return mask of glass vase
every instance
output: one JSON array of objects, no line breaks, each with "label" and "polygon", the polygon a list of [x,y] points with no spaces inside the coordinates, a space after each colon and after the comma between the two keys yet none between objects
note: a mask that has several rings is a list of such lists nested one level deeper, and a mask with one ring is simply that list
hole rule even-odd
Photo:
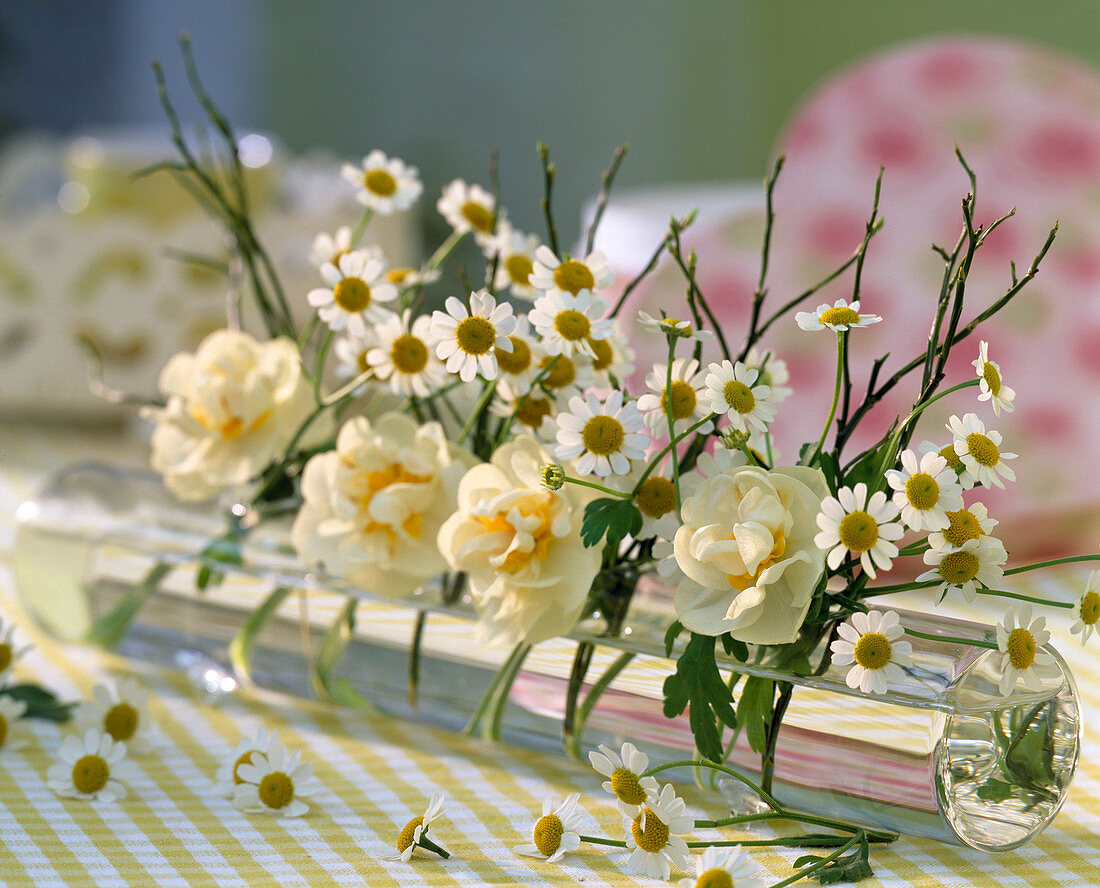
[{"label": "glass vase", "polygon": [[[478,643],[473,609],[464,597],[445,607],[440,583],[429,583],[405,600],[391,600],[303,568],[289,544],[289,517],[254,523],[246,505],[182,505],[151,475],[85,463],[63,470],[19,510],[14,574],[25,607],[43,627],[62,640],[106,643],[123,654],[185,670],[199,689],[216,699],[246,681],[300,695],[316,693],[455,730],[465,729],[500,669],[516,658]],[[1046,647],[1059,669],[1038,690],[999,695],[999,654],[975,643],[994,639],[993,628],[932,615],[901,613],[903,625],[931,638],[913,637],[913,667],[884,694],[863,694],[847,687],[842,666],[808,677],[724,659],[719,646],[719,668],[795,687],[775,746],[773,795],[787,807],[991,851],[1010,850],[1035,836],[1058,813],[1079,759],[1081,721],[1075,683],[1060,655]],[[505,741],[545,750],[562,750],[566,711],[575,730],[565,732],[565,747],[575,752],[630,740],[658,763],[692,758],[694,745],[687,715],[668,720],[662,712],[662,682],[673,666],[664,656],[664,632],[674,617],[667,590],[643,577],[619,635],[605,637],[606,622],[593,618],[566,637],[537,645],[521,662],[503,707],[499,733]],[[728,765],[757,778],[761,762],[742,731],[728,747]],[[239,564],[218,548],[229,525],[239,529]],[[741,783],[719,780],[715,785],[737,809]],[[339,636],[338,659],[328,658],[322,676],[317,657]],[[595,655],[579,670],[578,647]],[[238,673],[247,647],[248,675]]]}]

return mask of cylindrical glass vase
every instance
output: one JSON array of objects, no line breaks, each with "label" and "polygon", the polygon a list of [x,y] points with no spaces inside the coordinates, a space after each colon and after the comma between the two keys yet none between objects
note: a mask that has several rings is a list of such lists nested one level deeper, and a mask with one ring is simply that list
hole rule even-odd
[{"label": "cylindrical glass vase", "polygon": [[[288,542],[288,521],[262,521],[240,536],[239,565],[215,545],[231,524],[249,524],[246,507],[189,506],[175,501],[155,476],[94,465],[78,465],[63,471],[19,510],[14,572],[23,603],[45,629],[64,640],[109,642],[121,653],[187,670],[197,687],[214,696],[230,691],[245,677],[233,674],[231,646],[259,607],[271,605],[262,626],[251,620],[249,681],[301,695],[320,689],[314,660],[338,623],[346,639],[337,665],[346,699],[365,699],[380,710],[458,730],[465,726],[509,653],[479,645],[469,601],[443,606],[438,583],[398,602],[303,569]],[[1019,688],[1007,697],[998,694],[998,654],[982,645],[913,637],[913,664],[886,694],[863,694],[847,687],[842,666],[813,677],[795,675],[719,658],[719,668],[795,685],[776,745],[773,795],[789,807],[992,851],[1012,849],[1034,837],[1058,812],[1077,766],[1081,723],[1075,683],[1060,655],[1046,647],[1059,669],[1035,692]],[[562,724],[578,642],[597,645],[579,699],[596,687],[598,700],[585,714],[582,748],[632,741],[658,762],[690,758],[695,748],[687,716],[669,720],[662,715],[662,682],[673,666],[664,656],[663,633],[674,617],[666,590],[642,581],[621,636],[605,638],[597,621],[531,650],[512,687],[503,719],[504,740],[546,750],[562,748]],[[993,628],[929,615],[902,613],[902,624],[925,635],[989,642]],[[728,763],[753,777],[760,763],[742,732],[730,749]],[[721,784],[736,808],[738,783]],[[407,678],[419,675],[414,697]]]}]

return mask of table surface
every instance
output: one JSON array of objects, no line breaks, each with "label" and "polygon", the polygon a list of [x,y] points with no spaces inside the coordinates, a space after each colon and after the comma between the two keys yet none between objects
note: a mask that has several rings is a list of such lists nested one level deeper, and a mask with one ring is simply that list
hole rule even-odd
[{"label": "table surface", "polygon": [[[38,632],[16,602],[11,566],[15,509],[54,468],[83,457],[138,463],[142,446],[116,432],[9,425],[0,429],[0,619],[17,622],[19,639],[36,647],[16,665],[16,680],[38,681],[66,699],[89,699],[93,685],[132,675],[151,691],[150,716],[154,723],[149,751],[129,757],[137,765],[127,798],[115,803],[90,803],[59,797],[46,786],[45,775],[70,727],[34,721],[26,747],[0,750],[0,883],[10,886],[111,886],[554,885],[619,886],[668,884],[624,873],[626,852],[587,846],[556,864],[515,854],[515,846],[528,842],[544,798],[580,793],[585,833],[621,838],[622,822],[594,771],[565,759],[487,744],[383,716],[368,716],[262,691],[238,692],[212,703],[198,696],[181,676],[86,647],[60,644]],[[1091,730],[1100,694],[1086,679],[1096,674],[1099,657],[1096,642],[1086,648],[1056,619],[1053,640],[1079,678],[1086,728],[1081,761],[1068,800],[1052,826],[1026,848],[995,855],[910,837],[872,851],[873,886],[1091,886],[1100,884],[1100,747]],[[238,739],[260,727],[276,728],[283,742],[313,764],[323,786],[305,817],[290,819],[244,814],[211,792],[215,771],[231,756]],[[453,853],[450,861],[416,857],[408,863],[390,860],[397,831],[423,810],[434,791],[447,794],[445,816],[432,825],[432,834]],[[769,883],[785,878],[798,851],[753,849],[760,877]],[[1086,576],[1076,569],[1044,579],[1046,590],[1067,598]],[[715,816],[715,798],[684,791],[690,808],[699,816]]]}]

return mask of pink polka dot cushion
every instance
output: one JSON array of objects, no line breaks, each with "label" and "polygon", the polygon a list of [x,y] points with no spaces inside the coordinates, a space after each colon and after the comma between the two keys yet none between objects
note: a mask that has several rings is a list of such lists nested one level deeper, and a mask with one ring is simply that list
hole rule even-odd
[{"label": "pink polka dot cushion", "polygon": [[[944,424],[949,415],[973,412],[1004,437],[1003,450],[1016,452],[1016,483],[981,494],[1012,554],[1096,549],[1100,531],[1100,401],[1100,79],[1094,69],[1031,44],[961,37],[903,46],[857,63],[824,83],[792,117],[778,145],[787,158],[775,192],[776,221],[764,316],[825,276],[852,254],[863,236],[878,169],[885,166],[880,207],[886,225],[872,241],[862,276],[862,310],[883,316],[883,322],[849,335],[855,399],[863,397],[872,360],[889,352],[880,381],[924,350],[943,276],[943,262],[931,246],[953,249],[962,229],[961,201],[970,184],[954,153],[956,143],[978,178],[976,221],[984,226],[1016,206],[1016,215],[987,237],[967,282],[964,325],[1011,287],[1011,261],[1022,276],[1057,220],[1059,233],[1037,276],[1009,306],[955,348],[944,386],[973,377],[981,338],[1016,396],[1016,411],[996,416],[974,387],[949,396],[927,412],[914,443],[927,439],[941,447],[952,440]],[[698,280],[736,350],[740,348],[756,283],[763,218],[761,195],[754,206],[711,215],[684,239],[700,256]],[[784,460],[795,461],[799,442],[817,438],[830,406],[835,366],[834,334],[799,330],[791,315],[771,327],[764,343],[788,363],[794,395],[782,405],[774,430]],[[919,381],[919,371],[900,383],[866,419],[848,454],[880,436],[894,417],[909,412]],[[667,264],[632,297],[627,316],[673,305],[684,287]],[[809,299],[802,310],[851,296],[850,272]],[[662,351],[655,341],[651,353],[638,355],[639,373]]]}]

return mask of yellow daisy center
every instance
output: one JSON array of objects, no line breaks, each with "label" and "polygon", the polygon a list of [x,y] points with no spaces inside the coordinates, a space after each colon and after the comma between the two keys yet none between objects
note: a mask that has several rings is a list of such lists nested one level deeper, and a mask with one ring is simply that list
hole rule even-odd
[{"label": "yellow daisy center", "polygon": [[334,301],[345,311],[349,313],[361,312],[368,307],[371,301],[371,288],[365,281],[357,277],[345,277],[336,284],[333,291]]},{"label": "yellow daisy center", "polygon": [[1100,594],[1090,591],[1083,596],[1080,606],[1080,618],[1083,623],[1090,626],[1095,624],[1100,618]]},{"label": "yellow daisy center", "polygon": [[637,775],[625,767],[621,767],[614,770],[610,777],[612,789],[617,798],[627,804],[634,805],[640,805],[646,800],[647,794],[643,788]]},{"label": "yellow daisy center", "polygon": [[589,338],[588,343],[594,354],[593,367],[596,371],[601,371],[608,368],[611,364],[613,360],[613,351],[609,342],[605,339],[593,339]]},{"label": "yellow daisy center", "polygon": [[518,375],[529,368],[531,361],[531,352],[529,347],[523,339],[511,335],[509,339],[512,345],[512,352],[506,352],[498,347],[494,350],[500,369],[504,372]]},{"label": "yellow daisy center", "polygon": [[891,643],[885,635],[875,632],[869,632],[861,636],[855,647],[853,657],[858,664],[868,670],[878,670],[883,668],[891,661],[892,653]]},{"label": "yellow daisy center", "polygon": [[105,787],[109,777],[109,768],[105,760],[97,755],[86,755],[79,759],[73,766],[72,777],[74,787],[81,793],[90,794],[97,792]]},{"label": "yellow daisy center", "polygon": [[466,354],[479,355],[487,353],[494,345],[496,337],[495,326],[486,319],[479,316],[470,316],[460,321],[456,329],[456,339],[459,346]]},{"label": "yellow daisy center", "polygon": [[668,845],[669,834],[668,827],[648,808],[643,808],[632,823],[632,834],[637,845],[641,850],[651,853],[658,853]]},{"label": "yellow daisy center", "polygon": [[1019,626],[1010,633],[1006,645],[1006,649],[1013,667],[1020,671],[1030,668],[1034,662],[1036,651],[1036,645],[1034,637],[1028,629]]},{"label": "yellow daisy center", "polygon": [[408,278],[416,272],[416,269],[409,267],[395,267],[386,271],[385,277],[388,282],[396,285],[400,285]]},{"label": "yellow daisy center", "polygon": [[821,323],[835,326],[850,326],[858,324],[860,318],[858,312],[848,307],[838,306],[826,310],[819,315],[819,319]]},{"label": "yellow daisy center", "polygon": [[10,666],[13,658],[13,652],[11,646],[6,643],[0,643],[0,672],[2,672]]},{"label": "yellow daisy center", "polygon": [[586,265],[574,260],[566,260],[560,264],[553,274],[554,283],[559,289],[570,292],[575,295],[582,289],[592,290],[595,284],[593,275]]},{"label": "yellow daisy center", "polygon": [[357,363],[361,373],[366,373],[372,367],[367,359],[368,350],[365,350],[359,354],[357,358]]},{"label": "yellow daisy center", "polygon": [[1001,379],[996,367],[988,361],[984,363],[982,370],[982,377],[988,385],[989,389],[993,396],[997,396],[1001,388]]},{"label": "yellow daisy center", "polygon": [[978,433],[967,434],[966,442],[968,451],[978,464],[987,467],[995,466],[999,460],[999,452],[997,447],[988,436]]},{"label": "yellow daisy center", "polygon": [[0,747],[3,747],[6,741],[8,730],[8,724],[3,715],[0,715]]},{"label": "yellow daisy center", "polygon": [[668,396],[671,391],[671,412],[673,420],[680,420],[691,416],[695,411],[697,404],[697,396],[693,387],[688,383],[681,381],[673,381],[670,387],[662,393],[661,406],[663,412],[667,412]]},{"label": "yellow daisy center", "polygon": [[979,539],[982,534],[982,529],[976,517],[966,509],[961,509],[956,511],[949,511],[945,512],[950,524],[948,528],[943,531],[944,538],[952,547],[961,547],[969,539]]},{"label": "yellow daisy center", "polygon": [[533,270],[533,263],[527,256],[520,254],[512,254],[504,261],[504,266],[509,278],[514,282],[526,286],[529,282],[529,278]]},{"label": "yellow daisy center", "polygon": [[938,503],[940,492],[939,485],[933,477],[926,473],[921,472],[913,475],[907,480],[905,487],[906,498],[914,508],[921,511],[933,508]]},{"label": "yellow daisy center", "polygon": [[396,843],[396,847],[399,852],[403,852],[412,845],[415,839],[415,830],[423,824],[423,816],[417,816],[409,821],[404,827],[399,834]]},{"label": "yellow daisy center", "polygon": [[542,384],[548,388],[561,388],[572,383],[576,377],[576,368],[574,362],[564,354],[554,357],[546,356],[540,363],[540,370],[554,363],[542,379]]},{"label": "yellow daisy center", "polygon": [[589,318],[581,312],[574,310],[564,310],[557,313],[554,319],[554,327],[557,333],[564,339],[570,341],[576,341],[587,338],[591,329],[591,324]]},{"label": "yellow daisy center", "polygon": [[258,787],[258,794],[262,803],[273,809],[281,809],[290,803],[294,796],[294,785],[289,776],[282,772],[275,772],[267,774],[262,778]]},{"label": "yellow daisy center", "polygon": [[756,404],[756,400],[750,388],[743,383],[736,380],[731,380],[723,387],[723,397],[731,408],[742,414],[751,413]]},{"label": "yellow daisy center", "polygon": [[839,536],[841,544],[850,551],[857,552],[867,551],[873,548],[879,538],[878,524],[867,511],[857,510],[846,515],[841,521],[839,527]]},{"label": "yellow daisy center", "polygon": [[239,768],[244,764],[251,764],[251,758],[254,753],[259,753],[259,750],[246,750],[237,760],[234,765],[232,773],[234,784],[240,784],[246,782],[239,775]]},{"label": "yellow daisy center", "polygon": [[938,570],[942,579],[951,585],[960,585],[974,579],[980,567],[980,561],[975,554],[969,551],[951,552],[944,557],[939,566]]},{"label": "yellow daisy center", "polygon": [[523,424],[534,429],[540,428],[543,422],[551,413],[551,405],[549,399],[527,395],[520,403],[516,413],[516,419]]},{"label": "yellow daisy center", "polygon": [[484,233],[491,233],[493,229],[493,212],[483,205],[474,201],[468,201],[462,205],[460,212],[467,221],[477,230]]},{"label": "yellow daisy center", "polygon": [[138,712],[130,705],[124,702],[113,705],[104,718],[104,729],[115,741],[122,741],[129,740],[137,730],[139,718]]},{"label": "yellow daisy center", "polygon": [[391,174],[383,169],[371,169],[366,172],[363,177],[364,186],[370,191],[380,196],[387,197],[395,193],[397,186],[397,182]]},{"label": "yellow daisy center", "polygon": [[406,334],[394,339],[391,348],[391,360],[398,371],[407,374],[416,374],[423,370],[427,363],[428,357],[428,349],[422,340],[411,334]]},{"label": "yellow daisy center", "polygon": [[635,501],[640,511],[648,517],[658,518],[674,510],[676,505],[674,484],[671,480],[661,477],[655,477],[651,476],[642,483],[635,497]]},{"label": "yellow daisy center", "polygon": [[607,456],[618,451],[622,446],[625,434],[622,424],[615,418],[604,415],[598,415],[593,417],[586,422],[582,432],[582,438],[586,450],[598,456]]},{"label": "yellow daisy center", "polygon": [[539,852],[548,857],[552,855],[559,849],[564,830],[560,818],[553,813],[542,816],[536,823],[533,832],[533,841]]},{"label": "yellow daisy center", "polygon": [[694,888],[734,888],[733,878],[727,870],[720,868],[713,868],[704,871],[698,878]]},{"label": "yellow daisy center", "polygon": [[943,457],[946,461],[948,466],[957,472],[963,469],[963,465],[958,455],[955,451],[953,445],[949,445],[939,450],[939,455]]}]

